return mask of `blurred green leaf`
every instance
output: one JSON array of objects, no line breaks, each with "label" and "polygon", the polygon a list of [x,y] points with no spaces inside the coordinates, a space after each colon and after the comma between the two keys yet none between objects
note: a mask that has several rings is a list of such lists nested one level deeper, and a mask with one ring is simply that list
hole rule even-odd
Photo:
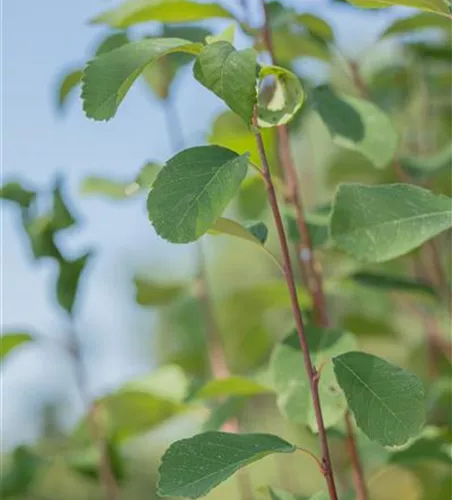
[{"label": "blurred green leaf", "polygon": [[76,220],[69,209],[63,195],[62,179],[58,179],[55,186],[53,193],[53,203],[51,225],[54,232],[66,229],[71,227],[75,225],[77,221]]},{"label": "blurred green leaf", "polygon": [[215,406],[212,410],[207,420],[203,423],[202,430],[203,432],[219,430],[230,419],[237,416],[245,405],[246,398],[238,397],[230,397]]},{"label": "blurred green leaf", "polygon": [[0,336],[0,362],[2,362],[7,355],[15,349],[20,346],[26,343],[33,341],[33,337],[27,333],[5,333]]},{"label": "blurred green leaf", "polygon": [[381,337],[388,336],[395,336],[396,332],[390,322],[380,317],[375,317],[371,315],[356,313],[345,314],[340,323],[343,328],[348,331],[352,331],[357,336]]},{"label": "blurred green leaf", "polygon": [[12,452],[12,459],[10,464],[2,474],[2,480],[0,483],[0,495],[2,499],[13,498],[18,496],[27,495],[36,477],[38,469],[41,463],[40,458],[24,446],[20,446]]},{"label": "blurred green leaf", "polygon": [[394,156],[398,146],[398,135],[390,118],[371,102],[349,96],[336,94],[326,85],[313,90],[312,95],[313,104],[331,135],[334,143],[340,146],[357,151],[373,162],[377,168],[382,168],[388,165]]},{"label": "blurred green leaf", "polygon": [[135,278],[134,282],[136,290],[136,299],[137,303],[143,306],[160,306],[171,302],[182,294],[187,290],[187,284],[172,284],[158,283],[151,280],[140,278]]},{"label": "blurred green leaf", "polygon": [[181,152],[169,160],[158,176],[149,195],[147,205],[150,220],[158,234],[163,238],[175,243],[186,243],[196,240],[210,229],[232,199],[246,175],[248,166],[248,159],[247,155],[240,156],[230,150],[216,146],[202,146],[188,149]]},{"label": "blurred green leaf", "polygon": [[269,498],[272,500],[297,500],[302,497],[298,497],[293,494],[283,490],[274,488],[269,487],[265,489],[267,490],[269,494]]},{"label": "blurred green leaf", "polygon": [[107,53],[124,45],[129,42],[129,38],[125,32],[116,33],[110,34],[101,40],[95,52],[95,56],[99,56]]},{"label": "blurred green leaf", "polygon": [[31,204],[34,200],[36,196],[36,191],[31,191],[25,188],[18,182],[10,182],[2,185],[0,189],[0,198],[17,203],[21,208],[29,208]]},{"label": "blurred green leaf", "polygon": [[327,42],[332,42],[334,39],[334,33],[332,27],[323,19],[315,15],[308,13],[298,14],[295,17],[296,22],[304,26],[309,30],[310,34],[318,38]]},{"label": "blurred green leaf", "polygon": [[23,226],[28,236],[33,254],[35,259],[46,257],[60,259],[61,255],[54,241],[54,235],[55,231],[53,225],[53,221],[51,213],[28,220],[25,216],[23,219]]},{"label": "blurred green leaf", "polygon": [[[305,220],[308,226],[311,243],[314,248],[324,245],[329,240],[329,232],[330,206],[326,210],[309,212],[305,214]],[[290,241],[297,243],[301,242],[301,238],[299,232],[296,218],[293,212],[286,209],[284,216],[287,229],[287,236]]]},{"label": "blurred green leaf", "polygon": [[[299,424],[307,424],[314,432],[318,432],[316,420],[311,398],[310,386],[304,365],[297,332],[293,332],[281,343],[276,346],[272,354],[270,362],[270,370],[277,395],[277,404],[282,414],[288,419]],[[305,331],[313,364],[318,367],[323,366],[319,386],[320,397],[325,426],[330,427],[337,423],[343,416],[347,407],[346,401],[336,382],[332,365],[328,362],[332,357],[356,348],[355,338],[349,333],[338,330],[330,330],[307,325]]]},{"label": "blurred green leaf", "polygon": [[62,308],[66,310],[68,314],[72,316],[75,303],[78,291],[80,279],[89,258],[92,254],[89,252],[74,260],[67,260],[63,258],[59,258],[59,274],[56,286],[56,293],[58,302]]},{"label": "blurred green leaf", "polygon": [[245,227],[249,233],[251,233],[263,246],[267,240],[268,234],[268,229],[264,222],[258,221],[245,222]]},{"label": "blurred green leaf", "polygon": [[443,171],[450,171],[452,164],[452,143],[450,143],[433,155],[424,157],[420,156],[402,156],[399,161],[402,169],[414,178],[427,178],[435,175]]},{"label": "blurred green leaf", "polygon": [[442,15],[449,17],[450,13],[448,9],[448,3],[444,0],[430,0],[427,2],[424,0],[347,0],[347,2],[358,7],[365,8],[385,8],[393,6],[403,6],[415,8]]},{"label": "blurred green leaf", "polygon": [[294,453],[296,447],[276,436],[267,434],[236,434],[216,432],[207,432],[187,439],[174,442],[164,454],[159,470],[160,476],[158,484],[158,493],[163,496],[183,496],[191,498],[198,498],[205,495],[213,488],[228,478],[241,468],[274,453]]},{"label": "blurred green leaf", "polygon": [[368,438],[379,443],[384,446],[396,446],[404,444],[411,438],[419,435],[425,420],[425,395],[421,381],[414,375],[378,357],[362,352],[349,352],[333,358],[334,370],[337,380],[347,399],[348,404],[355,417],[358,426]]},{"label": "blurred green leaf", "polygon": [[84,72],[80,69],[76,69],[64,75],[60,82],[58,86],[58,98],[57,105],[60,110],[64,109],[68,99],[75,89],[80,83]]},{"label": "blurred green leaf", "polygon": [[396,35],[402,35],[409,34],[426,29],[438,28],[446,31],[446,33],[450,31],[451,24],[449,19],[430,13],[419,13],[406,18],[398,19],[391,24],[383,33],[380,37],[384,38]]},{"label": "blurred green leaf", "polygon": [[206,37],[206,43],[211,44],[222,41],[227,42],[233,45],[234,44],[235,34],[236,27],[235,24],[231,24],[231,25],[221,32],[219,34]]},{"label": "blurred green leaf", "polygon": [[188,0],[149,0],[145,2],[141,0],[129,0],[124,2],[117,7],[109,10],[92,19],[92,24],[105,24],[115,28],[126,28],[138,24],[153,21],[168,23],[184,23],[203,20],[213,18],[233,18],[234,16],[220,5],[213,3],[199,3]]},{"label": "blurred green leaf", "polygon": [[252,396],[273,391],[272,389],[263,385],[252,379],[239,376],[232,376],[222,379],[214,379],[208,382],[201,387],[193,395],[189,400],[211,399],[235,396]]},{"label": "blurred green leaf", "polygon": [[262,98],[258,98],[258,126],[261,128],[270,128],[289,123],[300,109],[304,101],[304,92],[299,79],[295,74],[283,68],[276,66],[265,66],[260,68],[259,77],[261,83],[268,77],[272,77],[276,79],[272,97],[269,103],[263,102]]},{"label": "blurred green leaf", "polygon": [[246,219],[258,219],[267,206],[267,194],[265,184],[261,175],[256,175],[254,176],[250,176],[245,178],[240,187],[237,198],[238,210],[242,217]]},{"label": "blurred green leaf", "polygon": [[413,250],[426,241],[452,226],[452,200],[446,196],[438,195],[419,187],[403,184],[395,184],[380,186],[369,186],[357,184],[342,184],[337,191],[332,213],[330,229],[331,238],[338,247],[365,262],[382,262],[396,258]]},{"label": "blurred green leaf", "polygon": [[[193,71],[196,80],[223,100],[231,110],[238,114],[247,124],[251,123],[255,103],[257,98],[256,93],[256,79],[258,68],[256,59],[257,55],[253,49],[238,51],[229,43],[224,41],[219,41],[205,46],[196,59]],[[236,78],[239,73],[241,78]]]},{"label": "blurred green leaf", "polygon": [[203,46],[186,40],[167,38],[146,39],[126,44],[108,53],[100,55],[88,63],[84,71],[82,87],[82,97],[84,104],[84,110],[87,116],[96,120],[108,120],[115,115],[128,90],[141,73],[150,65],[163,56],[175,52],[181,52],[193,54],[197,54]]}]

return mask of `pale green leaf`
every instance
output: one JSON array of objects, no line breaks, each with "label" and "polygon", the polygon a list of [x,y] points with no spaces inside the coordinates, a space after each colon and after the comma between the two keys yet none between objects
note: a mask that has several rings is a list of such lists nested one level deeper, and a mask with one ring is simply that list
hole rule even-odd
[{"label": "pale green leaf", "polygon": [[15,349],[20,346],[33,340],[33,338],[30,334],[26,333],[9,333],[0,335],[0,361],[3,361],[6,356]]},{"label": "pale green leaf", "polygon": [[405,184],[395,184],[379,186],[368,186],[357,184],[345,184],[340,186],[336,195],[331,221],[330,230],[331,237],[337,246],[360,260],[370,262],[382,262],[404,255],[452,226],[452,200],[446,196],[438,195],[419,187]]},{"label": "pale green leaf", "polygon": [[359,98],[336,94],[327,86],[314,88],[312,95],[314,106],[331,135],[335,144],[359,152],[371,161],[378,168],[382,168],[388,165],[393,158],[397,150],[399,141],[397,132],[389,116],[372,103]]},{"label": "pale green leaf", "polygon": [[81,276],[92,253],[89,252],[74,260],[66,260],[60,257],[59,264],[59,275],[57,280],[56,291],[57,299],[60,306],[66,310],[71,315],[73,314],[73,310],[77,295]]},{"label": "pale green leaf", "polygon": [[235,24],[230,24],[225,30],[220,33],[216,35],[207,36],[206,39],[206,43],[211,44],[213,43],[222,41],[227,42],[231,44],[234,44],[235,34],[236,29]]},{"label": "pale green leaf", "polygon": [[78,86],[81,82],[83,74],[83,71],[80,69],[76,69],[66,74],[61,80],[58,86],[58,99],[57,103],[59,110],[63,109],[66,104],[68,99],[73,92]]},{"label": "pale green leaf", "polygon": [[243,397],[231,397],[224,400],[224,401],[216,405],[211,412],[207,420],[203,423],[202,428],[203,432],[220,430],[227,421],[234,417],[238,416],[245,405],[247,399]]},{"label": "pale green leaf", "polygon": [[186,284],[173,283],[175,284],[167,283],[161,283],[142,278],[135,278],[134,282],[136,291],[136,302],[143,306],[159,306],[167,304],[171,302],[182,295],[187,288]]},{"label": "pale green leaf", "polygon": [[259,394],[267,393],[273,390],[252,379],[239,376],[232,376],[222,379],[215,379],[208,382],[202,386],[192,396],[189,400],[211,399],[234,396],[253,396]]},{"label": "pale green leaf", "polygon": [[233,198],[246,174],[248,166],[248,160],[247,155],[240,156],[230,150],[216,146],[203,146],[188,149],[171,158],[159,174],[148,197],[148,209],[149,217],[159,235],[164,238],[174,243],[185,243],[196,240],[211,228]]},{"label": "pale green leaf", "polygon": [[[317,432],[317,426],[314,409],[312,403],[309,381],[307,377],[297,333],[293,332],[286,340],[275,347],[270,360],[270,370],[277,395],[277,404],[283,415],[290,420],[299,424],[309,425],[312,430]],[[338,422],[343,416],[347,407],[347,403],[336,382],[332,365],[328,362],[332,357],[355,348],[356,344],[354,338],[351,334],[339,331],[319,328],[312,325],[306,325],[305,331],[313,363],[317,367],[323,365],[319,386],[319,390],[324,420],[326,428],[330,427]]]},{"label": "pale green leaf", "polygon": [[447,31],[445,32],[450,32],[451,26],[450,20],[434,14],[423,12],[425,13],[418,13],[412,16],[394,21],[383,33],[380,37],[385,38],[390,36],[411,34],[426,29],[442,29]]},{"label": "pale green leaf", "polygon": [[268,204],[267,197],[267,193],[264,181],[261,175],[255,175],[251,176],[248,176],[242,183],[239,190],[237,198],[238,211],[244,219],[258,219],[262,213],[266,208]]},{"label": "pale green leaf", "polygon": [[256,80],[258,69],[256,58],[258,54],[252,49],[237,51],[230,43],[223,41],[208,44],[201,52],[194,65],[194,76],[200,83],[218,96],[236,113],[248,124],[250,125],[256,100]]},{"label": "pale green leaf", "polygon": [[25,188],[18,182],[9,182],[2,185],[0,189],[0,198],[17,203],[20,207],[25,209],[29,208],[32,203],[36,197],[36,191],[31,191]]},{"label": "pale green leaf", "polygon": [[401,168],[413,178],[428,178],[445,171],[449,171],[452,166],[452,143],[450,143],[435,154],[428,156],[402,156],[399,161]]},{"label": "pale green leaf", "polygon": [[198,498],[205,495],[213,488],[228,478],[241,468],[274,453],[293,453],[296,447],[274,435],[262,434],[234,434],[218,432],[207,432],[188,439],[177,441],[171,445],[162,458],[162,462],[159,469],[158,493],[162,496],[182,496],[192,498]]},{"label": "pale green leaf", "polygon": [[421,382],[415,375],[395,366],[380,358],[363,352],[349,352],[333,358],[334,369],[338,383],[344,392],[350,409],[354,414],[357,424],[367,437],[385,446],[397,446],[406,443],[409,439],[418,435],[423,427],[425,418],[425,400],[424,389]]},{"label": "pale green leaf", "polygon": [[298,77],[291,72],[283,68],[276,66],[266,66],[261,68],[258,79],[262,82],[267,77],[274,77],[276,81],[273,94],[269,103],[258,102],[258,126],[262,128],[269,128],[285,124],[291,121],[302,105],[304,100],[304,92]]},{"label": "pale green leaf", "polygon": [[245,223],[245,227],[249,233],[253,235],[263,246],[267,240],[268,234],[268,229],[264,222],[258,221],[252,221]]},{"label": "pale green leaf", "polygon": [[346,0],[351,4],[363,8],[385,8],[393,6],[403,6],[415,8],[449,17],[451,16],[448,6],[447,0]]},{"label": "pale green leaf", "polygon": [[186,0],[129,0],[123,2],[116,8],[107,11],[94,18],[91,22],[95,24],[105,24],[115,28],[125,28],[133,25],[153,21],[169,23],[185,23],[203,20],[213,18],[233,18],[234,16],[228,11],[216,3],[202,3]]},{"label": "pale green leaf", "polygon": [[113,117],[130,87],[143,71],[162,56],[176,52],[198,54],[203,45],[181,39],[171,38],[154,38],[128,43],[112,51],[97,57],[89,62],[84,72],[82,88],[82,98],[84,102],[84,109],[87,116],[97,120],[107,120]]}]

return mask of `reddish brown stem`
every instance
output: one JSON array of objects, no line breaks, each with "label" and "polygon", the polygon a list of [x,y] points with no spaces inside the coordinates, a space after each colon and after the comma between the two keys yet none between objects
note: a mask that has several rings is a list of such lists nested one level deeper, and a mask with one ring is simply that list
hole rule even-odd
[{"label": "reddish brown stem", "polygon": [[363,470],[361,464],[354,433],[354,427],[350,413],[347,411],[345,416],[345,420],[347,435],[347,445],[348,451],[353,467],[354,483],[358,500],[367,499],[368,497],[366,484],[365,483]]},{"label": "reddish brown stem", "polygon": [[262,137],[257,128],[257,117],[255,112],[254,123],[256,140],[262,165],[262,170],[266,184],[269,202],[271,207],[280,243],[283,259],[283,266],[285,278],[290,296],[293,314],[304,360],[304,364],[310,385],[311,395],[321,444],[323,473],[325,477],[328,488],[330,499],[334,500],[338,499],[333,473],[330,455],[323,418],[319,396],[317,371],[311,360],[302,317],[298,301],[294,276],[290,259],[289,250],[284,228],[266,154]]}]

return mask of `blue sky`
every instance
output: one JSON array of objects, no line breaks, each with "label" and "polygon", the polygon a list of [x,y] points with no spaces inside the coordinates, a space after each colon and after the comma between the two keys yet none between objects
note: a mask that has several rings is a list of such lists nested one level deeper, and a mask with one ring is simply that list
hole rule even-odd
[{"label": "blue sky", "polygon": [[[4,0],[2,22],[2,182],[22,178],[27,184],[41,188],[49,187],[56,173],[64,173],[74,208],[83,221],[80,229],[71,230],[60,242],[69,254],[76,255],[89,247],[97,251],[83,284],[80,307],[75,325],[86,349],[90,388],[95,393],[118,384],[127,377],[146,371],[151,366],[150,351],[143,350],[141,341],[149,330],[142,325],[152,325],[152,316],[133,305],[131,278],[136,270],[143,267],[170,270],[164,264],[171,261],[173,274],[184,273],[184,264],[190,257],[190,248],[170,246],[156,237],[147,221],[142,199],[117,204],[102,199],[82,198],[76,193],[81,180],[92,173],[121,178],[132,177],[146,159],[164,160],[173,154],[166,136],[164,116],[160,105],[138,84],[132,88],[115,119],[107,123],[97,123],[86,119],[76,96],[63,117],[56,112],[55,103],[56,84],[63,71],[84,64],[103,29],[88,25],[86,20],[117,2],[93,0],[31,2],[27,0]],[[36,332],[54,338],[62,338],[69,327],[65,317],[55,306],[52,291],[56,270],[51,264],[34,262],[19,227],[18,215],[12,206],[5,203],[1,207],[2,227],[2,254],[1,321],[2,331],[21,330]],[[69,420],[74,416],[74,392],[71,366],[68,358],[54,346],[41,344],[36,347],[23,349],[9,359],[2,374],[2,432],[5,446],[32,439],[37,431],[36,413],[42,400],[56,398],[65,403]],[[178,81],[176,103],[187,145],[201,143],[208,125],[221,106],[215,97],[203,91],[190,79],[188,70]],[[326,1],[304,0],[305,9],[323,14],[337,29],[341,45],[350,53],[364,48],[387,21],[388,15],[384,12],[352,15],[346,8],[326,9]],[[224,5],[240,5],[239,0],[228,0]]]}]

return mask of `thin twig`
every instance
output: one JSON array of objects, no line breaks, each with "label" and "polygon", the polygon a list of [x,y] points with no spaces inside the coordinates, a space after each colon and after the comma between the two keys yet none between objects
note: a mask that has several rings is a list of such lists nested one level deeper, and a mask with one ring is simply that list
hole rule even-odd
[{"label": "thin twig", "polygon": [[268,196],[279,238],[282,253],[285,278],[290,296],[293,314],[304,360],[304,364],[310,385],[311,394],[315,416],[318,428],[322,452],[322,471],[327,483],[330,499],[334,500],[338,499],[333,473],[331,461],[319,396],[317,371],[311,360],[308,344],[305,334],[305,330],[297,295],[295,281],[290,258],[288,245],[276,195],[264,146],[262,136],[257,127],[257,112],[255,109],[254,118],[254,123],[255,135],[258,148],[267,189]]}]

